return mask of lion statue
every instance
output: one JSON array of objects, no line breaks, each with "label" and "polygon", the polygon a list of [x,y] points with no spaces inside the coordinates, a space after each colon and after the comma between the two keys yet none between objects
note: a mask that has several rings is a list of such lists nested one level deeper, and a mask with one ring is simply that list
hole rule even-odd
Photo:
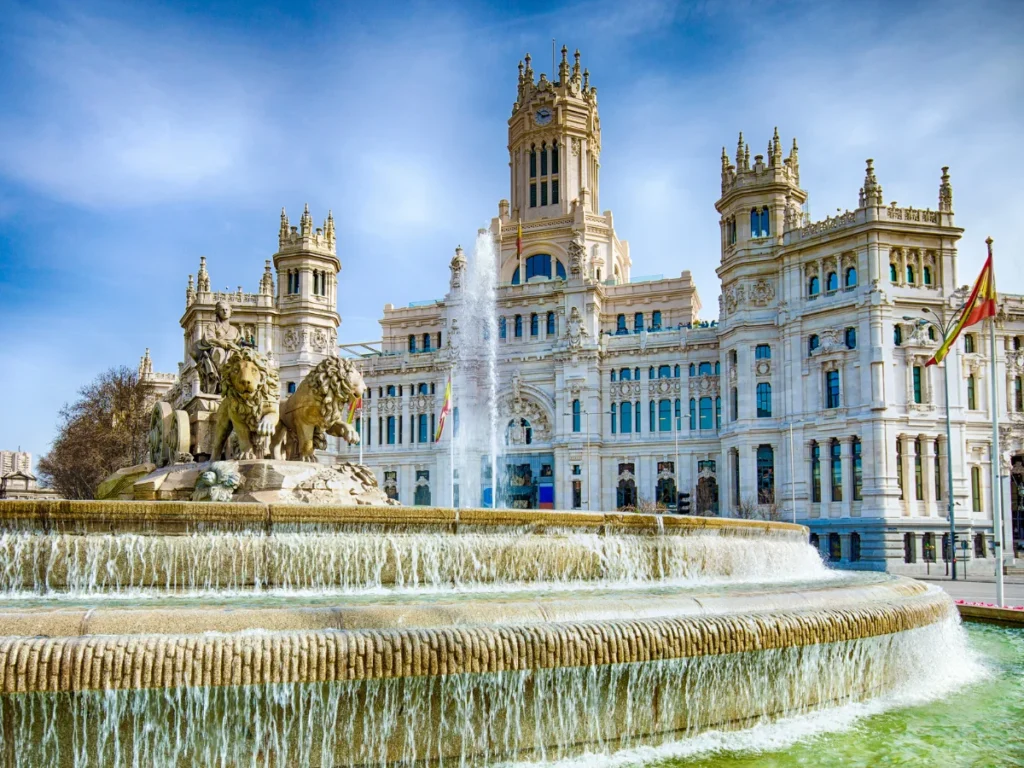
[{"label": "lion statue", "polygon": [[363,377],[350,361],[338,358],[326,358],[310,371],[292,395],[281,405],[279,422],[272,446],[273,454],[278,457],[287,439],[288,459],[315,462],[314,450],[327,448],[326,435],[340,437],[352,445],[360,442],[359,434],[348,421],[348,408],[362,396],[366,388]]},{"label": "lion statue", "polygon": [[221,385],[222,399],[217,411],[213,432],[211,459],[217,461],[221,456],[232,430],[238,441],[238,459],[270,458],[269,443],[278,425],[278,412],[280,401],[279,375],[264,356],[253,348],[243,347],[231,353],[221,369]]}]

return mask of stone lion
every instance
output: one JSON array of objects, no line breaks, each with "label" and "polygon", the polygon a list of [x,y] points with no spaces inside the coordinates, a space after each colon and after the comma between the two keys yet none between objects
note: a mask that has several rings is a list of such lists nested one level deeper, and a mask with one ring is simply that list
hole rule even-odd
[{"label": "stone lion", "polygon": [[221,370],[221,385],[222,399],[217,411],[212,440],[211,459],[215,461],[220,458],[229,436],[233,431],[238,441],[238,459],[270,458],[269,443],[278,425],[279,393],[279,375],[263,355],[254,349],[243,347],[231,353]]},{"label": "stone lion", "polygon": [[363,377],[350,361],[338,358],[325,358],[305,377],[296,390],[281,406],[279,422],[272,446],[275,456],[279,456],[287,438],[288,459],[315,462],[315,449],[326,449],[326,434],[344,439],[351,444],[359,443],[359,434],[348,421],[348,411],[351,403],[361,398],[366,388]]}]

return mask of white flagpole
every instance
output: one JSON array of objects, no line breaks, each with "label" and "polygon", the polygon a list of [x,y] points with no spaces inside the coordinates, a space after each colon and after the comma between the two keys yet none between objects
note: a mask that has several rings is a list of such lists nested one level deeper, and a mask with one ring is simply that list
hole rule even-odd
[{"label": "white flagpole", "polygon": [[[991,465],[992,477],[992,495],[993,533],[996,561],[996,603],[999,608],[1004,607],[1002,511],[1000,479],[999,419],[998,410],[997,353],[995,329],[995,317],[989,317],[991,357],[991,397],[992,431]],[[988,258],[992,257],[992,240],[990,236],[986,241],[988,248]],[[994,262],[991,266],[990,280],[994,287]]]},{"label": "white flagpole", "polygon": [[450,431],[450,486],[452,507],[457,508],[455,501],[455,477],[454,479],[455,465],[454,402],[454,363],[450,375],[451,388],[450,413],[452,423]]},{"label": "white flagpole", "polygon": [[363,447],[366,437],[366,426],[364,416],[363,405],[360,404],[359,412],[360,426],[359,457],[359,464],[363,465]]}]

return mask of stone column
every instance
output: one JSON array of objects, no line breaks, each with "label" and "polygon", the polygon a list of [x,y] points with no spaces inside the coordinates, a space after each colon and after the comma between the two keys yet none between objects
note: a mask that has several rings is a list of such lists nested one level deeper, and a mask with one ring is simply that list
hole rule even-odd
[{"label": "stone column", "polygon": [[912,515],[914,501],[914,489],[913,438],[908,435],[901,435],[897,437],[900,441],[902,456],[903,493],[902,512],[904,516]]},{"label": "stone column", "polygon": [[936,457],[934,451],[934,438],[927,436],[920,436],[922,448],[922,481],[923,499],[925,507],[925,514],[930,517],[936,515],[935,482],[935,467]]},{"label": "stone column", "polygon": [[[842,488],[841,517],[852,517],[853,491],[853,468],[852,445],[852,437],[843,435],[840,439],[840,465],[842,476]],[[844,548],[844,554],[848,551]]]}]

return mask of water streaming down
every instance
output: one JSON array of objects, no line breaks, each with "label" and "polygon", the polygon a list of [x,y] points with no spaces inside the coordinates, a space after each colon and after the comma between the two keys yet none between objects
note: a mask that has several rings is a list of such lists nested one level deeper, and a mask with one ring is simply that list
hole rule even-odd
[{"label": "water streaming down", "polygon": [[[451,320],[459,327],[459,354],[453,380],[454,406],[458,408],[458,433],[455,444],[455,464],[460,492],[459,507],[483,507],[482,489],[480,484],[482,460],[485,456],[491,469],[492,489],[497,475],[497,463],[502,442],[497,403],[499,390],[497,356],[499,334],[496,305],[497,263],[493,237],[487,230],[479,230],[471,257],[467,262],[460,297],[453,302]],[[500,499],[494,498],[494,506],[500,506]]]},{"label": "water streaming down", "polygon": [[912,631],[854,640],[753,652],[638,663],[581,666],[500,673],[398,678],[333,683],[66,693],[35,693],[0,697],[0,722],[4,723],[6,765],[127,766],[171,765],[294,766],[420,765],[424,760],[454,766],[490,765],[515,756],[541,762],[561,759],[585,749],[592,754],[680,742],[710,728],[730,730],[760,724],[822,706],[833,706],[883,690],[892,695],[919,685],[921,679],[963,681],[956,668],[967,657],[964,636],[954,616],[944,621]]},{"label": "water streaming down", "polygon": [[369,525],[357,530],[272,533],[248,530],[200,532],[182,535],[45,533],[21,530],[0,533],[0,597],[79,596],[113,597],[163,593],[214,594],[221,592],[288,592],[346,593],[392,589],[422,591],[472,591],[490,588],[562,590],[632,584],[696,585],[729,582],[763,583],[825,579],[831,574],[814,549],[801,542],[767,536],[753,545],[749,538],[710,535],[603,535],[567,530],[539,534],[520,529],[453,535],[437,531],[409,532],[384,531]]}]

